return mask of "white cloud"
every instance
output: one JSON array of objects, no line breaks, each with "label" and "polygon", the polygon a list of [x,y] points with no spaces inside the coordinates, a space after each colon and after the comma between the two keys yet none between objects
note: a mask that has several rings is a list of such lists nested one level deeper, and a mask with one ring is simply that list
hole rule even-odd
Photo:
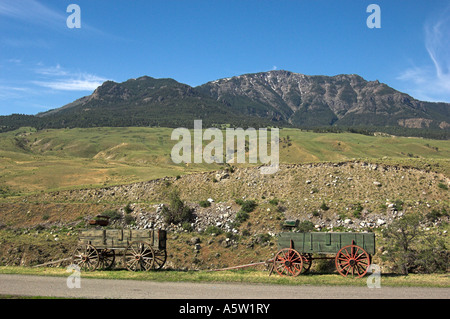
[{"label": "white cloud", "polygon": [[35,0],[2,0],[0,3],[0,15],[1,15],[16,19],[25,20],[30,23],[35,23],[51,25],[56,23],[60,24],[65,21],[66,17],[63,14],[53,10]]},{"label": "white cloud", "polygon": [[402,72],[397,79],[410,83],[411,87],[410,91],[414,94],[416,98],[431,101],[443,101],[450,102],[450,5],[438,16],[426,22],[424,27],[425,33],[425,46],[430,58],[430,64],[426,66],[414,66]]},{"label": "white cloud", "polygon": [[72,77],[59,79],[55,80],[39,81],[33,81],[33,83],[37,85],[55,90],[66,91],[92,91],[104,83],[107,79],[93,75],[89,74],[80,74],[76,77]]},{"label": "white cloud", "polygon": [[[61,32],[68,30],[67,23],[67,18],[71,15],[64,10],[56,10],[47,5],[43,4],[46,1],[30,0],[0,0],[0,17],[4,16],[11,19],[18,20],[22,22],[25,21],[22,25],[44,27]],[[5,44],[16,47],[35,46],[45,47],[48,46],[46,39],[32,38],[30,39],[26,38],[20,39],[7,37],[0,40]],[[116,40],[125,40],[96,28],[83,20],[82,26],[81,30],[88,31],[84,34],[89,34],[98,36],[107,37]],[[71,2],[67,2],[67,7]]]},{"label": "white cloud", "polygon": [[25,92],[28,90],[26,88],[20,87],[16,87],[10,86],[0,85],[0,100],[4,100],[13,98],[17,98],[21,96],[21,93]]},{"label": "white cloud", "polygon": [[442,18],[433,24],[429,24],[425,26],[426,36],[426,47],[435,67],[436,72],[436,76],[439,80],[439,82],[444,89],[450,91],[450,5],[442,17]]},{"label": "white cloud", "polygon": [[35,68],[34,71],[40,79],[32,81],[33,84],[59,91],[92,91],[109,79],[95,75],[83,72],[73,72],[63,67],[59,64],[50,67],[46,66],[42,63],[38,63],[38,68]]},{"label": "white cloud", "polygon": [[58,76],[63,76],[68,74],[67,71],[63,70],[59,64],[55,65],[57,66],[51,67],[41,67],[35,70],[35,72],[41,75]]},{"label": "white cloud", "polygon": [[8,59],[7,61],[8,63],[17,64],[21,64],[22,60],[21,59],[11,58],[13,59]]}]

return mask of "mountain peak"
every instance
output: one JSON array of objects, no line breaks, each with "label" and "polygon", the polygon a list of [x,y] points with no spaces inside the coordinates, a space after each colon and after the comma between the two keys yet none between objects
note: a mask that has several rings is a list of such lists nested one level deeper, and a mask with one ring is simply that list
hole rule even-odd
[{"label": "mountain peak", "polygon": [[[438,127],[446,126],[450,115],[449,110],[431,103],[419,101],[378,81],[368,81],[356,74],[339,74],[334,76],[316,75],[306,75],[285,70],[273,70],[265,72],[244,74],[240,76],[213,81],[200,86],[201,90],[219,100],[237,109],[241,108],[250,113],[252,109],[258,114],[264,114],[278,121],[283,120],[295,126],[339,125],[352,126],[356,125],[391,126],[404,125],[406,118],[416,118],[421,119],[418,123],[425,123]],[[440,123],[431,119],[435,117],[437,106],[446,120]]]},{"label": "mountain peak", "polygon": [[43,127],[105,126],[143,126],[154,125],[174,127],[193,126],[193,119],[202,119],[207,126],[224,123],[233,125],[254,127],[271,125],[296,127],[353,126],[377,127],[380,131],[387,127],[406,127],[423,128],[448,131],[450,127],[450,103],[434,103],[419,101],[378,81],[368,81],[356,74],[340,74],[332,76],[320,75],[307,75],[286,70],[272,70],[267,72],[251,73],[212,81],[196,87],[192,87],[169,78],[158,79],[146,75],[122,82],[106,81],[89,96],[84,97],[62,107],[38,115],[43,121]]}]

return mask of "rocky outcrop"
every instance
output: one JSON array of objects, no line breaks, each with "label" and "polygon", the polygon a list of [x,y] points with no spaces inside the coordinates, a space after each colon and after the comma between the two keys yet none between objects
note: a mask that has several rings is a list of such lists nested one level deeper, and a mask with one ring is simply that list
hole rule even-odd
[{"label": "rocky outcrop", "polygon": [[[236,216],[242,207],[235,200],[255,200],[258,204],[252,225],[249,231],[256,233],[277,233],[282,219],[294,219],[311,222],[316,229],[329,231],[341,228],[357,230],[381,227],[405,213],[417,211],[427,212],[449,210],[445,185],[450,186],[450,179],[444,175],[420,169],[360,161],[350,161],[337,163],[318,163],[281,165],[279,171],[272,175],[261,175],[258,167],[226,169],[214,172],[196,173],[174,178],[168,177],[151,181],[93,189],[72,190],[38,194],[20,199],[21,202],[9,205],[16,211],[22,206],[28,205],[24,210],[49,209],[45,213],[55,217],[57,212],[51,214],[52,210],[67,210],[61,205],[83,207],[95,207],[96,215],[100,209],[108,210],[115,209],[120,213],[120,218],[115,221],[125,227],[138,228],[165,228],[175,231],[191,230],[201,232],[212,226],[217,227],[225,232],[240,233],[245,230],[236,226]],[[170,204],[167,194],[176,190],[180,197],[193,211],[194,218],[186,225],[165,225],[161,206]],[[49,205],[29,206],[28,203],[60,203]],[[28,218],[28,215],[15,215],[15,222],[20,223],[20,218]],[[199,204],[208,201],[208,206]],[[89,209],[83,213],[89,215]]]}]

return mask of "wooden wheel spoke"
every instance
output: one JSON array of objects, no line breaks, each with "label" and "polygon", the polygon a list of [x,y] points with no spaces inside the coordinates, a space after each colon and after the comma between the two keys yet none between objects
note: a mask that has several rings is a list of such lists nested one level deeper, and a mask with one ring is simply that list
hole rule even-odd
[{"label": "wooden wheel spoke", "polygon": [[145,268],[144,269],[148,270],[152,268],[153,264],[153,261],[149,261],[144,259],[141,261],[141,265]]},{"label": "wooden wheel spoke", "polygon": [[139,253],[139,247],[136,245],[130,245],[131,253],[134,255],[138,255]]},{"label": "wooden wheel spoke", "polygon": [[[351,269],[352,269],[349,264],[346,271],[346,276],[347,276],[350,270]],[[342,270],[345,270],[345,266],[344,269]]]},{"label": "wooden wheel spoke", "polygon": [[296,263],[294,263],[293,266],[297,271],[300,271],[302,267],[302,264]]},{"label": "wooden wheel spoke", "polygon": [[[351,258],[351,252],[350,254],[346,248],[342,251],[342,255],[346,258]],[[344,253],[345,250],[345,255]]]},{"label": "wooden wheel spoke", "polygon": [[[354,267],[356,271],[358,274],[359,275],[361,275],[362,272],[364,272],[364,269],[361,269],[362,268],[362,267],[357,264],[358,265],[354,265],[356,266]],[[360,269],[362,270],[360,272]]]},{"label": "wooden wheel spoke", "polygon": [[150,251],[148,251],[141,254],[143,257],[151,256],[152,259],[153,257],[153,253]]},{"label": "wooden wheel spoke", "polygon": [[99,256],[100,262],[100,267],[105,270],[110,269],[112,268],[115,262],[115,250],[105,249],[101,251]]},{"label": "wooden wheel spoke", "polygon": [[283,276],[297,276],[301,273],[303,266],[303,259],[301,255],[295,250],[291,248],[282,248],[276,255],[274,259],[274,268],[277,272],[279,274]]},{"label": "wooden wheel spoke", "polygon": [[288,271],[290,273],[294,276],[295,273],[292,271],[291,267],[285,267]]},{"label": "wooden wheel spoke", "polygon": [[99,253],[97,249],[93,246],[89,244],[81,244],[75,248],[72,257],[72,262],[80,267],[80,269],[93,271],[98,267],[100,258],[99,257]]},{"label": "wooden wheel spoke", "polygon": [[164,251],[158,251],[154,256],[154,260],[156,265],[156,269],[161,269],[164,265],[166,261],[167,257],[165,249]]},{"label": "wooden wheel spoke", "polygon": [[365,259],[362,259],[358,261],[357,264],[362,265],[369,266],[370,262],[369,264],[369,260]]},{"label": "wooden wheel spoke", "polygon": [[134,258],[133,258],[129,260],[127,264],[128,268],[136,269],[135,268],[135,267],[138,262],[138,260]]},{"label": "wooden wheel spoke", "polygon": [[352,244],[341,248],[336,256],[335,260],[336,268],[341,275],[346,277],[350,273],[359,277],[361,277],[365,275],[370,264],[370,258],[366,251],[360,247]]},{"label": "wooden wheel spoke", "polygon": [[369,263],[358,262],[356,265],[358,267],[364,270],[366,270],[368,268],[369,264]]},{"label": "wooden wheel spoke", "polygon": [[349,260],[345,260],[345,262],[341,262],[338,264],[343,266],[346,265],[350,265],[350,261]]},{"label": "wooden wheel spoke", "polygon": [[127,268],[133,271],[138,270],[145,270],[147,271],[154,268],[155,262],[155,254],[153,249],[150,245],[145,242],[132,242],[128,247],[125,252],[125,257],[127,261]]},{"label": "wooden wheel spoke", "polygon": [[88,258],[91,259],[98,258],[98,254],[97,256],[96,252],[92,252],[94,251],[90,252],[88,255]]},{"label": "wooden wheel spoke", "polygon": [[361,252],[358,256],[355,257],[356,260],[361,260],[359,259],[364,260],[366,259],[365,252]]},{"label": "wooden wheel spoke", "polygon": [[342,269],[348,268],[352,268],[351,267],[350,263],[345,263],[343,264],[342,265]]}]

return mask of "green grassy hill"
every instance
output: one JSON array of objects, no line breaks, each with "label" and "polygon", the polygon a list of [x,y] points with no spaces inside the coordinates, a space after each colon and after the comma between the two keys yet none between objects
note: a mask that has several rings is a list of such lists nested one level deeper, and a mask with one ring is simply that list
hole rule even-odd
[{"label": "green grassy hill", "polygon": [[[0,191],[3,195],[76,188],[105,186],[144,181],[169,176],[175,176],[195,172],[217,170],[225,164],[174,164],[170,156],[172,148],[177,141],[171,141],[172,128],[148,128],[142,127],[110,128],[101,128],[84,128],[45,130],[37,131],[31,128],[25,128],[0,134]],[[450,141],[386,136],[370,136],[348,133],[317,133],[307,132],[296,129],[281,129],[280,134],[280,163],[297,163],[345,161],[353,159],[364,159],[383,162],[387,164],[398,164],[430,169],[449,175]]]}]

